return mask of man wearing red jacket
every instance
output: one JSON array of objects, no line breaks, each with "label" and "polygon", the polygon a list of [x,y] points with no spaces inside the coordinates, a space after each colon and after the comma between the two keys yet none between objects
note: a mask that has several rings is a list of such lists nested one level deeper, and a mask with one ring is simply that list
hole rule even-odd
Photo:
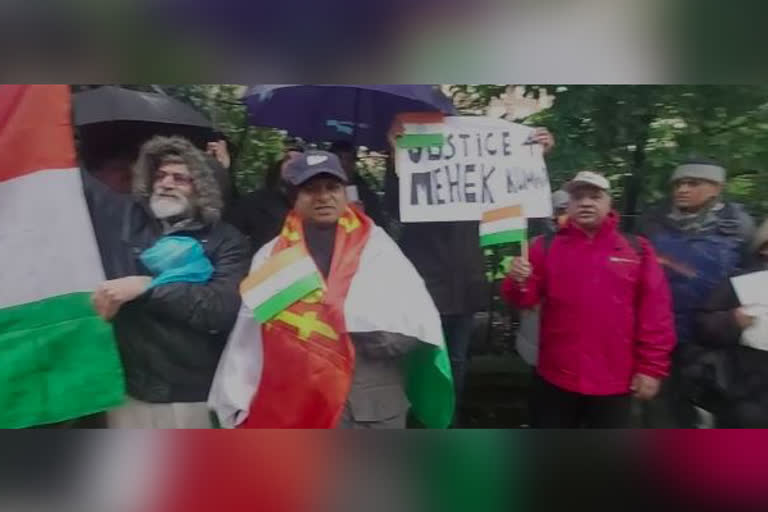
[{"label": "man wearing red jacket", "polygon": [[618,232],[618,214],[611,209],[610,185],[606,177],[586,170],[577,174],[567,187],[569,193],[568,222],[555,236],[535,239],[530,250],[530,260],[516,257],[501,292],[509,304],[525,310],[541,304],[541,345],[531,404],[531,426],[538,428],[624,428],[630,425],[632,392],[639,399],[648,400],[657,394],[662,378],[668,374],[670,353],[676,343],[670,294],[666,280],[653,249],[647,240]]}]

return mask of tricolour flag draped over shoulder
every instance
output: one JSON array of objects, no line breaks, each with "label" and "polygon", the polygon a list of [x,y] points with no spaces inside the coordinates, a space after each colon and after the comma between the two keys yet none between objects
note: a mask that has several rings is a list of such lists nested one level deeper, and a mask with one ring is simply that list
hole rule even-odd
[{"label": "tricolour flag draped over shoulder", "polygon": [[97,316],[90,302],[90,294],[105,277],[83,192],[80,171],[76,168],[73,135],[70,119],[70,91],[67,85],[1,85],[0,94],[0,384],[0,428],[14,428],[58,422],[105,410],[120,403],[124,394],[123,375],[111,327]]},{"label": "tricolour flag draped over shoulder", "polygon": [[[276,320],[262,324],[253,310],[254,303],[246,298],[214,378],[208,402],[224,427],[255,426],[262,428],[329,428],[335,425],[349,387],[352,369],[347,367],[343,341],[358,334],[390,333],[417,340],[419,345],[405,359],[405,387],[415,417],[427,427],[443,428],[451,424],[454,408],[454,392],[448,355],[445,347],[439,315],[422,279],[394,242],[382,229],[349,209],[337,230],[334,266],[338,266],[338,274],[350,280],[339,311],[341,318],[325,316],[311,294],[302,301],[277,314]],[[275,251],[279,238],[260,249],[252,263],[252,277],[268,265],[281,250]],[[342,242],[348,236],[352,239],[361,222],[370,226],[370,235],[361,247],[349,248]],[[334,287],[334,272],[332,268],[327,291],[332,296],[340,291]],[[268,338],[270,329],[275,333],[296,333],[281,339]],[[328,296],[327,303],[334,304],[336,299]],[[345,269],[353,260],[355,268]],[[322,363],[325,354],[330,365]],[[300,271],[293,278],[299,280]]]}]

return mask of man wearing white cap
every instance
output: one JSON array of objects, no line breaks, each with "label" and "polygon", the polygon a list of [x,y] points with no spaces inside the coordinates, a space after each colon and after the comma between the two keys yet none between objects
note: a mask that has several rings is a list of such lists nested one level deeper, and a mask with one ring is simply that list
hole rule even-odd
[{"label": "man wearing white cap", "polygon": [[666,272],[673,298],[676,328],[679,343],[673,358],[673,370],[658,400],[648,405],[645,418],[648,427],[691,428],[696,424],[696,413],[689,400],[694,392],[684,375],[695,366],[698,352],[695,342],[694,318],[718,283],[742,268],[748,252],[747,246],[754,233],[754,222],[740,205],[724,201],[722,195],[726,179],[726,169],[712,160],[697,159],[684,162],[675,169],[671,177],[672,193],[670,201],[651,209],[640,221],[640,232],[651,241]]},{"label": "man wearing white cap", "polygon": [[536,238],[530,249],[530,260],[516,257],[502,286],[502,293],[508,303],[520,309],[541,308],[540,349],[531,403],[531,425],[535,428],[624,428],[630,425],[632,393],[644,401],[655,396],[669,368],[669,355],[675,342],[669,290],[652,248],[646,240],[618,232],[619,215],[611,209],[610,184],[606,178],[594,172],[585,171],[577,174],[567,187],[570,197],[567,223],[555,235]]}]

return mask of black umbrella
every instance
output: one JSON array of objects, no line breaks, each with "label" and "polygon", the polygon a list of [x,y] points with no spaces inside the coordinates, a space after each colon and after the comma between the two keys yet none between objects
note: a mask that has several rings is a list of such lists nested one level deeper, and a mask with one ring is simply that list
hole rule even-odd
[{"label": "black umbrella", "polygon": [[202,114],[190,106],[162,93],[138,91],[115,86],[104,86],[73,94],[74,123],[78,127],[97,123],[123,121],[132,122],[146,122],[206,128],[211,129],[211,122]]},{"label": "black umbrella", "polygon": [[[104,163],[116,158],[129,162],[135,160],[142,144],[156,135],[170,136],[177,135],[188,139],[201,150],[205,150],[208,141],[220,138],[214,135],[211,122],[202,114],[190,106],[166,94],[160,88],[154,88],[156,92],[142,91],[115,86],[101,86],[84,90],[73,86],[73,115],[79,141],[78,150],[84,167],[92,172],[97,172]],[[216,168],[225,197],[229,195],[232,180],[227,170]]]},{"label": "black umbrella", "polygon": [[155,135],[180,135],[190,140],[203,151],[213,132],[211,122],[202,114],[192,107],[161,92],[146,92],[115,86],[100,86],[73,94],[73,115],[79,138],[81,155],[87,166],[91,167],[107,157],[123,155],[130,159],[135,158],[141,144]]}]

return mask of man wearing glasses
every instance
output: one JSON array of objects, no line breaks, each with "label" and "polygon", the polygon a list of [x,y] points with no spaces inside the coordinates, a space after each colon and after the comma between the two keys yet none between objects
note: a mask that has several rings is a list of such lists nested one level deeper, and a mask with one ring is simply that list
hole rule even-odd
[{"label": "man wearing glasses", "polygon": [[248,269],[248,247],[237,230],[221,221],[221,190],[203,153],[185,139],[178,137],[154,137],[143,146],[133,172],[133,196],[116,197],[99,184],[86,182],[86,195],[92,214],[107,278],[92,295],[94,307],[104,319],[112,322],[121,353],[129,397],[124,406],[107,414],[109,426],[121,428],[203,428],[211,425],[205,403],[217,363],[240,306],[238,286]]}]

